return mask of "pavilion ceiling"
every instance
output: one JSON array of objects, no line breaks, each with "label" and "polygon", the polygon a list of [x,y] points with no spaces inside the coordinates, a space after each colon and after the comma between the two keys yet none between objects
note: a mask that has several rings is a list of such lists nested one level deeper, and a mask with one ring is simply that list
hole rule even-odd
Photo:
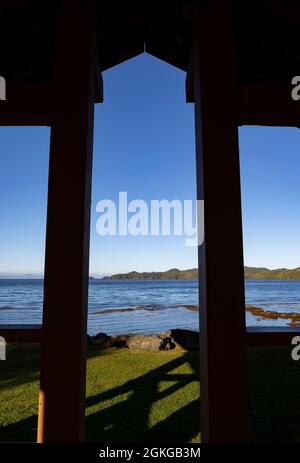
[{"label": "pavilion ceiling", "polygon": [[[98,51],[100,68],[104,71],[146,51],[152,55],[182,70],[187,70],[190,59],[192,39],[190,9],[186,6],[189,2],[178,0],[96,0],[97,18]],[[236,50],[237,74],[239,83],[243,84],[276,85],[287,86],[294,75],[299,75],[300,63],[300,2],[290,1],[244,0],[234,2],[234,23]],[[8,81],[20,84],[42,84],[51,83],[52,79],[55,15],[58,1],[48,0],[1,0],[0,5],[0,72]],[[219,59],[216,55],[211,59]],[[76,62],[73,70],[76,72]]]}]

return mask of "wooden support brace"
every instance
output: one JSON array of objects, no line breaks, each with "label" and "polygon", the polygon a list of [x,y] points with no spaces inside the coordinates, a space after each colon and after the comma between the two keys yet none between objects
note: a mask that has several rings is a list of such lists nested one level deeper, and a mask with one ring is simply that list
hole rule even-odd
[{"label": "wooden support brace", "polygon": [[49,126],[51,125],[54,100],[53,89],[49,86],[13,86],[7,85],[7,91],[6,100],[0,102],[0,126]]},{"label": "wooden support brace", "polygon": [[[246,85],[238,84],[236,97],[237,101],[237,111],[238,125],[286,126],[293,127],[300,127],[300,102],[293,100],[291,95],[292,89],[292,85],[284,87],[269,85]],[[193,59],[191,60],[186,78],[186,100],[189,104],[194,102],[193,65]],[[220,81],[216,90],[219,94],[228,91],[223,81],[222,74],[220,74]]]}]

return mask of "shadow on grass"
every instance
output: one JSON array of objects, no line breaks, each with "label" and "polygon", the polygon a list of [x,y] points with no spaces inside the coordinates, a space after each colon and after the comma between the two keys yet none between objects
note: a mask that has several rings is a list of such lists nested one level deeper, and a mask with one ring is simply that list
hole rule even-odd
[{"label": "shadow on grass", "polygon": [[[198,378],[198,357],[196,353],[182,355],[141,376],[112,389],[87,398],[87,407],[97,407],[120,396],[120,401],[96,411],[86,418],[86,437],[87,441],[112,442],[189,442],[199,431],[199,401],[192,397],[182,397],[188,390],[187,385]],[[300,442],[300,362],[291,361],[290,347],[272,347],[270,348],[250,348],[249,354],[250,439],[254,442]],[[38,374],[38,352],[33,352],[29,346],[21,352],[20,356],[24,361],[22,367],[12,363],[5,373],[5,383],[11,379],[11,384],[30,381]],[[14,442],[23,441],[34,441],[36,437],[37,417],[34,415],[17,422],[0,428],[0,441]],[[166,400],[180,390],[181,404],[173,404],[165,411]],[[193,372],[189,374],[179,374],[172,371],[186,362],[191,365]],[[153,412],[155,406],[156,421],[149,424],[149,418]],[[88,354],[92,357],[102,354],[97,348]],[[160,381],[167,387],[162,388],[159,385]],[[126,398],[122,402],[122,394]]]},{"label": "shadow on grass", "polygon": [[[193,381],[199,380],[197,355],[185,354],[139,377],[113,389],[88,398],[86,403],[87,407],[93,406],[123,394],[129,394],[127,399],[94,413],[86,418],[86,433],[88,441],[107,442],[188,442],[199,433],[200,425],[200,399],[189,402],[189,396],[185,400],[186,405],[178,409],[174,412],[168,415],[166,411],[162,410],[162,419],[153,426],[149,426],[149,416],[153,405],[158,401],[167,397],[183,388]],[[171,374],[172,370],[186,363],[189,362],[194,372],[190,374]],[[159,382],[170,382],[170,386],[160,392],[159,387]]]},{"label": "shadow on grass", "polygon": [[[0,386],[7,388],[13,387],[32,382],[39,379],[40,373],[40,359],[41,345],[38,343],[30,344],[32,343],[24,344],[11,344],[13,343],[7,345],[7,358],[5,362],[0,362]],[[88,348],[88,353],[87,357],[90,358],[97,356],[98,357],[105,354],[104,350],[97,346],[92,346]]]},{"label": "shadow on grass", "polygon": [[1,387],[9,388],[37,380],[39,379],[40,357],[40,344],[9,344],[7,347],[6,361],[0,363],[0,373],[1,371],[0,381]]},{"label": "shadow on grass", "polygon": [[249,378],[250,420],[250,437],[252,442],[300,442],[300,362],[296,362],[291,359],[291,347],[257,347],[249,348],[248,360]]},{"label": "shadow on grass", "polygon": [[[166,411],[163,406],[155,412],[160,416],[153,425],[149,427],[149,417],[153,404],[168,397],[193,381],[198,381],[198,355],[184,354],[164,364],[135,379],[131,380],[120,386],[87,398],[86,405],[88,407],[100,405],[102,402],[112,400],[122,394],[126,394],[126,400],[109,406],[88,416],[86,420],[86,437],[87,441],[110,442],[178,442],[188,442],[199,433],[199,400],[194,400],[186,395],[183,401],[184,405],[180,407],[174,401]],[[36,441],[37,416],[33,415],[14,423],[0,428],[0,442]],[[193,372],[188,374],[171,373],[174,370],[187,362],[191,365]],[[31,367],[27,374],[22,380],[28,379],[35,369],[36,365]],[[89,356],[99,355],[98,349],[93,349]],[[159,384],[162,380],[166,386],[163,390],[159,390]],[[15,379],[22,370],[18,370],[13,372]],[[26,351],[31,359],[32,353],[30,349]]]},{"label": "shadow on grass", "polygon": [[37,435],[37,422],[38,418],[36,414],[29,417],[21,420],[17,422],[0,428],[0,442],[4,443],[5,442],[35,442]]}]

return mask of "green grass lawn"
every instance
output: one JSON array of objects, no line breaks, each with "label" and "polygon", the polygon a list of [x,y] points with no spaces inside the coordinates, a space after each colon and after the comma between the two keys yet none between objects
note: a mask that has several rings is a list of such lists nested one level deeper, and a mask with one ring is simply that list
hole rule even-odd
[{"label": "green grass lawn", "polygon": [[[87,441],[118,442],[198,442],[200,438],[199,405],[198,354],[174,351],[156,353],[146,352],[132,352],[126,349],[113,349],[103,350],[93,346],[89,351],[87,375],[86,436]],[[300,441],[300,363],[294,362],[290,359],[290,348],[251,348],[249,352],[249,383],[250,437],[252,441]],[[8,348],[7,361],[0,363],[0,441],[34,441],[36,436],[39,369],[39,347],[34,345],[12,346]],[[224,357],[219,361],[227,361]]]},{"label": "green grass lawn", "polygon": [[[199,401],[198,358],[197,354],[173,351],[156,353],[146,352],[132,352],[126,349],[113,349],[103,350],[93,346],[89,351],[87,374],[86,429],[86,437],[88,441],[122,442],[140,442],[163,441],[176,442],[199,441]],[[12,345],[8,349],[6,362],[1,362],[0,387],[0,441],[33,441],[36,437],[39,366],[39,348],[33,345],[18,346]]]}]

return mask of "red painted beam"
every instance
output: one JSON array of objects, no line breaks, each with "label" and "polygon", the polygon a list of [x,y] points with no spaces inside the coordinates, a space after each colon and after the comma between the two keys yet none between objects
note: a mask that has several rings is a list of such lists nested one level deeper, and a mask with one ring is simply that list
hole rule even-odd
[{"label": "red painted beam", "polygon": [[96,65],[96,27],[94,10],[81,2],[82,9],[69,12],[67,7],[72,8],[73,2],[61,2],[65,8],[57,14],[54,84],[55,108],[51,130],[45,265],[43,331],[38,430],[38,442],[54,443],[63,442],[79,442],[84,441],[87,326],[89,249],[93,137]]},{"label": "red painted beam", "polygon": [[11,325],[0,325],[0,336],[5,338],[6,342],[17,343],[40,343],[42,340],[42,329],[41,325],[15,325],[9,324]]},{"label": "red painted beam", "polygon": [[50,126],[52,121],[53,109],[54,102],[52,89],[48,86],[13,86],[7,85],[6,100],[0,102],[0,126]]},{"label": "red painted beam", "polygon": [[[200,339],[201,422],[201,438],[203,442],[247,442],[248,403],[247,394],[247,368],[243,255],[238,133],[238,125],[236,101],[236,87],[232,19],[223,1],[215,1],[218,6],[197,11],[194,18],[193,63],[193,83],[195,106],[197,194],[197,200],[204,200],[204,217],[205,241],[199,247],[199,297],[201,334]],[[230,272],[226,272],[220,277],[220,263],[230,263]],[[222,361],[222,348],[226,351],[227,362]],[[224,89],[220,88],[220,81]]]},{"label": "red painted beam", "polygon": [[247,346],[286,346],[291,345],[292,338],[295,336],[299,336],[300,332],[299,328],[295,328],[291,327],[281,328],[254,327],[247,329]]}]

